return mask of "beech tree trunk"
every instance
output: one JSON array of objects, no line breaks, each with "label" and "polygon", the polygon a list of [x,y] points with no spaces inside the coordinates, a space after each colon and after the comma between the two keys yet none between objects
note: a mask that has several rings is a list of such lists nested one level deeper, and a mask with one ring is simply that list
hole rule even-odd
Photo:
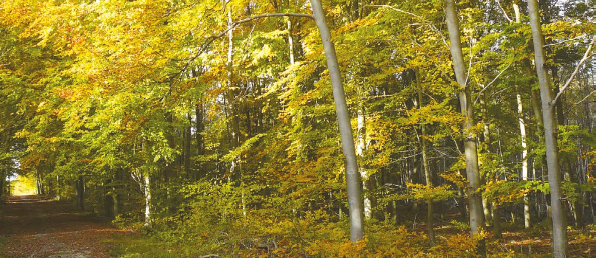
[{"label": "beech tree trunk", "polygon": [[120,188],[119,183],[120,185],[121,181],[122,168],[118,168],[115,172],[114,177],[114,182],[112,185],[112,194],[113,202],[112,200],[113,207],[113,209],[112,207],[114,217],[116,217],[120,214],[121,210],[121,208],[122,202],[121,204]]},{"label": "beech tree trunk", "polygon": [[75,183],[76,187],[75,186],[76,193],[77,207],[78,207],[82,210],[84,210],[84,181],[83,176],[79,176]]},{"label": "beech tree trunk", "polygon": [[290,63],[292,66],[295,62],[294,50],[294,46],[292,34],[292,23],[290,19],[290,17],[288,17],[287,24],[288,35],[287,39],[288,41],[288,45],[289,53]]},{"label": "beech tree trunk", "polygon": [[567,234],[566,230],[567,224],[565,210],[562,202],[561,187],[561,176],[560,172],[557,139],[555,134],[556,122],[554,112],[554,105],[550,104],[553,98],[551,86],[545,68],[545,63],[544,44],[539,13],[538,4],[536,0],[528,0],[528,6],[532,36],[535,54],[535,66],[540,85],[540,92],[542,103],[543,125],[544,123],[547,162],[548,178],[550,186],[551,203],[553,227],[553,253],[554,257],[566,257],[567,253]]},{"label": "beech tree trunk", "polygon": [[191,135],[192,121],[191,113],[187,113],[188,124],[184,126],[184,133],[183,137],[184,149],[183,163],[184,167],[185,177],[188,178],[191,176],[191,145],[192,139]]},{"label": "beech tree trunk", "polygon": [[[357,138],[356,153],[358,157],[363,157],[366,146],[366,129],[365,122],[366,124],[365,112],[363,103],[360,103],[360,105],[357,116]],[[368,195],[369,191],[371,190],[369,186],[371,185],[366,170],[362,167],[360,167],[359,170],[361,178],[363,182],[364,200],[364,216],[368,219],[372,218],[372,204],[371,199]]]},{"label": "beech tree trunk", "polygon": [[[204,138],[203,134],[205,130],[204,119],[203,100],[201,97],[196,105],[195,110],[195,138],[197,146],[197,156],[201,156],[205,154],[205,149]],[[194,176],[194,180],[198,180],[204,176],[203,166],[202,161],[198,161],[195,168]]]},{"label": "beech tree trunk", "polygon": [[[500,213],[500,208],[496,202],[489,202],[483,198],[483,203],[485,216],[487,217],[487,213],[491,215],[492,221],[493,231],[495,235],[495,238],[502,238],[502,231]],[[486,96],[484,92],[480,98],[481,110],[481,114],[484,120],[484,129],[483,133],[484,141],[486,145],[486,153],[495,153],[491,135],[490,124],[488,116],[488,110],[486,104]],[[498,181],[499,174],[493,174],[485,175],[482,179],[484,183],[491,181]],[[489,226],[489,223],[484,223],[488,226]],[[485,220],[489,220],[486,217]]]},{"label": "beech tree trunk", "polygon": [[[523,112],[523,103],[521,97],[520,90],[518,90],[517,96],[518,114],[518,118],[520,130],[521,143],[522,149],[522,180],[527,181],[529,172],[528,167],[527,146],[526,139],[527,137]],[[529,197],[526,193],[523,198],[524,202],[524,224],[525,228],[529,228],[531,225],[531,219]],[[519,7],[516,3],[513,3],[513,6],[515,13],[516,20],[514,21],[517,23],[521,23],[521,13]]]},{"label": "beech tree trunk", "polygon": [[[483,125],[484,129],[483,131],[484,141],[487,147],[485,153],[492,153],[490,138],[490,126],[486,101],[486,96],[483,92],[479,97],[480,103],[480,111],[482,119],[484,120]],[[482,197],[483,210],[485,218],[485,226],[489,227],[493,225],[492,207],[492,203],[487,200],[489,199]],[[486,185],[486,182],[491,181],[496,178],[490,178],[491,174],[485,173],[483,176],[481,173],[481,183]]]},{"label": "beech tree trunk", "polygon": [[[523,108],[521,96],[518,92],[517,96],[518,112],[518,116],[520,132],[522,151],[522,180],[527,181],[529,180],[528,160],[527,153],[528,153],[527,148],[526,137],[525,122],[523,116]],[[529,198],[528,194],[524,194],[523,200],[524,202],[524,224],[525,228],[529,228],[531,226],[530,219],[531,219]]]},{"label": "beech tree trunk", "polygon": [[5,179],[6,177],[3,172],[0,172],[0,199],[4,194],[4,186],[6,179]]},{"label": "beech tree trunk", "polygon": [[[421,123],[421,134],[420,138],[423,164],[426,184],[429,189],[433,187],[433,177],[430,170],[427,154],[427,143],[425,138],[427,134],[425,123]],[[433,208],[433,201],[428,199],[427,206],[427,215],[428,233],[429,241],[431,246],[435,246],[434,220],[433,215],[434,215]],[[418,103],[420,110],[423,106],[422,97],[422,86],[420,80],[420,74],[417,68],[416,73],[416,79],[418,99]]]},{"label": "beech tree trunk", "polygon": [[151,182],[149,174],[145,174],[144,177],[144,185],[145,205],[145,214],[144,212],[145,218],[145,226],[150,226],[151,224],[151,189],[150,184]]},{"label": "beech tree trunk", "polygon": [[[478,167],[478,159],[476,139],[472,131],[474,114],[471,99],[467,82],[465,63],[463,57],[459,28],[459,24],[456,13],[454,0],[445,0],[446,4],[446,14],[447,24],[451,46],[450,47],[452,56],[456,79],[462,89],[459,93],[459,99],[462,113],[465,117],[463,131],[465,138],[464,146],[467,178],[470,184],[468,191],[470,214],[470,224],[472,235],[479,234],[484,226],[484,218],[482,200],[481,195],[477,192],[481,185],[480,175]],[[486,253],[484,241],[479,242],[479,251],[483,256]]]},{"label": "beech tree trunk", "polygon": [[350,223],[351,241],[355,242],[362,239],[364,230],[363,219],[363,211],[362,188],[360,176],[358,172],[358,168],[355,150],[353,134],[341,76],[334,45],[332,41],[329,29],[327,25],[320,0],[311,0],[311,4],[315,21],[319,30],[327,61],[328,69],[331,80],[339,127],[342,145],[343,153],[346,159],[345,165],[349,208]]}]

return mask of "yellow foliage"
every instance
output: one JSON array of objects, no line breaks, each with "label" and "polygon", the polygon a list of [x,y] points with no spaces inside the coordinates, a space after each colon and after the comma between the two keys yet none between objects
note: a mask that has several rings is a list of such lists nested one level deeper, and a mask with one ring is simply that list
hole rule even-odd
[{"label": "yellow foliage", "polygon": [[37,188],[36,183],[36,179],[33,177],[24,176],[18,175],[16,180],[11,182],[12,186],[11,193],[13,196],[28,195],[32,195],[36,194]]}]

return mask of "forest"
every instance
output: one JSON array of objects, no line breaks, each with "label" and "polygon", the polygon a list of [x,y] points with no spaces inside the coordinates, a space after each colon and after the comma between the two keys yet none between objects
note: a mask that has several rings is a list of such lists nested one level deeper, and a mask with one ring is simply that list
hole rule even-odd
[{"label": "forest", "polygon": [[596,4],[590,0],[268,0],[4,0],[0,4],[0,192],[5,199],[11,194],[10,178],[32,178],[39,195],[70,203],[83,211],[110,219],[115,226],[132,229],[157,247],[176,246],[176,257],[211,254],[227,257],[526,257],[591,257],[596,248],[596,82],[594,53]]}]

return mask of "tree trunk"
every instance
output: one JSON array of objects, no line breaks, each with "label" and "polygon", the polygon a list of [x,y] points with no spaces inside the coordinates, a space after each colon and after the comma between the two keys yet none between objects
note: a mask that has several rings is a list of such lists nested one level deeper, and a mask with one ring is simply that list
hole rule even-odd
[{"label": "tree trunk", "polygon": [[334,45],[332,41],[329,29],[326,22],[322,6],[319,0],[312,0],[311,4],[315,21],[319,30],[326,56],[329,73],[331,80],[339,127],[343,151],[346,161],[345,165],[348,196],[350,223],[351,241],[355,242],[362,239],[364,230],[363,219],[363,204],[361,192],[361,181],[357,163],[354,142],[349,113],[347,105],[341,76]]},{"label": "tree trunk", "polygon": [[[521,139],[522,153],[522,180],[527,181],[529,180],[529,170],[527,152],[528,154],[527,148],[526,137],[525,122],[523,116],[523,108],[521,96],[518,92],[517,96],[518,112],[518,116],[520,132]],[[524,228],[530,228],[531,224],[531,219],[529,197],[527,193],[523,196],[524,206]]]},{"label": "tree trunk", "polygon": [[151,216],[152,216],[151,211],[151,182],[149,174],[148,173],[144,175],[144,183],[145,211],[144,216],[145,214],[145,221],[144,226],[150,226],[152,221]]},{"label": "tree trunk", "polygon": [[39,171],[43,168],[39,166],[37,169],[37,177],[36,181],[37,189],[37,194],[42,196],[45,195],[45,191],[43,183],[43,175],[41,171]]},{"label": "tree trunk", "polygon": [[[478,159],[476,141],[475,137],[472,131],[474,114],[469,89],[466,84],[467,84],[466,70],[461,45],[461,41],[459,29],[459,24],[456,13],[454,0],[445,0],[446,4],[446,17],[450,40],[451,44],[450,48],[452,56],[456,79],[462,89],[459,93],[459,98],[462,112],[466,119],[464,123],[463,130],[465,141],[464,145],[467,177],[470,184],[468,191],[470,212],[470,224],[472,235],[479,234],[484,226],[484,217],[481,196],[478,191],[481,185],[480,175],[478,167]],[[486,254],[484,239],[479,242],[478,250],[481,255],[485,256]]]},{"label": "tree trunk", "polygon": [[[575,223],[575,227],[579,229],[583,227],[583,217],[582,219],[583,211],[583,206],[581,202],[581,198],[583,197],[583,193],[577,188],[576,193],[578,194],[577,201],[570,203],[571,213],[573,217]],[[565,177],[565,180],[574,183],[581,184],[574,170],[573,166],[573,162],[571,158],[568,157],[564,159],[564,164],[567,168],[564,173]]]},{"label": "tree trunk", "polygon": [[84,181],[83,176],[79,176],[77,180],[76,181],[76,185],[75,190],[76,188],[76,193],[77,207],[81,209],[82,210],[84,210]]},{"label": "tree trunk", "polygon": [[[484,128],[483,133],[484,140],[486,147],[485,152],[488,154],[492,152],[491,145],[490,126],[486,101],[485,99],[486,97],[484,93],[482,93],[482,96],[479,96],[480,104],[481,115],[483,120],[484,120],[483,125]],[[482,197],[483,210],[485,218],[485,226],[492,226],[493,221],[492,210],[492,204],[484,197]],[[490,173],[484,173],[481,177],[482,184],[484,184],[489,180],[496,180],[495,176],[492,179]]]},{"label": "tree trunk", "polygon": [[119,185],[121,182],[122,168],[118,168],[115,172],[114,177],[114,182],[112,185],[112,193],[113,203],[112,201],[113,206],[112,211],[113,209],[114,217],[117,217],[121,212],[121,207],[122,205],[121,200],[120,189]]},{"label": "tree trunk", "polygon": [[191,115],[189,112],[187,115],[188,120],[188,124],[184,126],[184,162],[183,161],[184,166],[185,178],[189,178],[191,174],[191,143],[192,139],[191,134],[192,120]]},{"label": "tree trunk", "polygon": [[111,179],[107,179],[103,185],[103,190],[104,210],[104,216],[107,218],[114,218],[113,201],[112,195],[109,193],[111,189],[111,186],[113,183]]},{"label": "tree trunk", "polygon": [[495,203],[494,202],[492,206],[493,220],[493,231],[496,239],[502,238],[502,228],[501,224],[500,207]]},{"label": "tree trunk", "polygon": [[[529,172],[528,171],[528,164],[527,149],[525,124],[523,112],[523,103],[521,97],[520,90],[518,90],[517,96],[518,114],[522,151],[522,180],[527,181]],[[524,194],[524,224],[525,228],[529,228],[531,225],[531,219],[529,198],[528,194]],[[516,23],[521,23],[521,13],[519,7],[516,3],[513,3],[513,7],[515,12],[516,19]]]},{"label": "tree trunk", "polygon": [[62,185],[61,187],[60,176],[58,175],[56,175],[56,198],[59,202],[61,199],[61,189]]},{"label": "tree trunk", "polygon": [[287,21],[288,37],[288,43],[289,55],[290,63],[292,66],[295,62],[294,50],[294,46],[292,34],[292,24],[290,19],[289,16]]},{"label": "tree trunk", "polygon": [[[356,155],[362,158],[364,154],[364,150],[366,149],[366,136],[365,115],[364,104],[360,102],[357,118],[357,136]],[[365,169],[362,166],[359,168],[361,177],[363,182],[364,202],[364,216],[368,219],[372,218],[372,211],[371,200],[369,196],[370,192],[370,184],[368,175]]]},{"label": "tree trunk", "polygon": [[3,172],[0,172],[0,200],[3,197],[5,192],[4,191],[4,187],[6,179],[5,179],[6,177]]},{"label": "tree trunk", "polygon": [[[465,199],[465,189],[463,188],[459,188],[458,186],[458,205],[460,218],[463,222],[464,221],[468,219],[467,203]],[[465,169],[460,169],[462,170],[458,170],[458,174],[462,175],[463,177],[467,178],[467,176],[465,172]]]},{"label": "tree trunk", "polygon": [[[502,231],[500,213],[500,208],[496,202],[490,202],[483,197],[483,205],[485,216],[485,218],[488,222],[488,218],[492,218],[493,231],[496,238],[502,238]],[[486,95],[483,94],[480,99],[481,103],[481,113],[484,120],[484,130],[483,135],[487,153],[495,153],[492,141],[489,118],[488,117],[488,110],[486,104]],[[495,174],[489,174],[484,176],[483,181],[484,183],[488,180],[495,181],[495,182],[499,180],[498,175],[495,171]],[[489,227],[489,222],[485,224]]]},{"label": "tree trunk", "polygon": [[[420,138],[422,153],[422,158],[423,162],[425,179],[427,188],[430,189],[433,187],[433,179],[432,175],[430,171],[428,159],[427,154],[427,146],[426,137],[427,133],[425,124],[421,122],[421,134]],[[427,202],[427,214],[428,234],[429,238],[430,246],[434,246],[435,244],[434,221],[433,220],[433,201],[429,199]],[[422,107],[422,86],[420,80],[420,74],[417,68],[416,73],[416,79],[418,98],[419,109],[423,108]]]},{"label": "tree trunk", "polygon": [[[205,129],[204,121],[202,97],[196,105],[195,110],[195,137],[197,145],[197,155],[200,157],[205,154],[205,149],[204,138],[203,134]],[[194,180],[197,180],[203,177],[204,172],[203,171],[203,165],[201,161],[198,161],[195,169],[196,169],[194,176]]]},{"label": "tree trunk", "polygon": [[567,224],[565,210],[562,202],[561,187],[561,174],[560,174],[557,138],[555,134],[556,124],[554,113],[554,108],[551,102],[553,98],[550,84],[546,73],[545,66],[544,45],[540,19],[537,0],[528,0],[528,7],[530,18],[530,23],[532,30],[532,36],[535,54],[535,66],[540,85],[540,89],[542,104],[542,110],[545,135],[548,176],[550,187],[553,227],[553,253],[554,257],[567,257],[567,234],[566,230]]}]

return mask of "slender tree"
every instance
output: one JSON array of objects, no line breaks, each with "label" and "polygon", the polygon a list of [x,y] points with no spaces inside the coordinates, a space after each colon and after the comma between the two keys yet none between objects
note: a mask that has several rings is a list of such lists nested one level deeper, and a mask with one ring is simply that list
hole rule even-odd
[{"label": "slender tree", "polygon": [[[519,89],[516,97],[517,101],[518,113],[518,117],[520,132],[520,137],[522,149],[522,180],[526,181],[529,180],[529,164],[527,146],[527,136],[526,132],[524,116],[523,111],[523,104],[521,94]],[[524,200],[524,224],[525,228],[529,228],[531,224],[531,218],[529,198],[528,194],[525,194],[523,198]],[[521,14],[518,3],[513,3],[513,6],[515,14],[515,23],[521,23]]]},{"label": "slender tree", "polygon": [[[455,4],[453,0],[446,0],[446,11],[447,24],[451,46],[450,47],[456,79],[461,88],[458,96],[460,101],[461,111],[465,117],[463,129],[464,137],[464,147],[466,166],[466,172],[469,183],[468,195],[470,211],[470,224],[472,235],[479,234],[484,226],[484,218],[482,200],[480,193],[478,191],[481,185],[480,175],[478,167],[478,158],[476,140],[472,128],[474,125],[474,113],[471,100],[469,87],[467,87],[467,74],[463,57],[459,27],[459,23],[455,9]],[[483,240],[478,248],[481,253],[485,253]]]},{"label": "slender tree", "polygon": [[561,179],[557,141],[555,133],[556,124],[551,86],[547,75],[545,63],[544,42],[539,13],[538,2],[535,0],[528,0],[528,6],[533,43],[535,55],[535,66],[540,86],[540,93],[542,104],[543,123],[545,132],[546,154],[548,177],[550,188],[553,230],[553,255],[556,257],[566,257],[567,253],[567,233],[566,229],[567,225],[565,210],[562,202],[561,185]]},{"label": "slender tree", "polygon": [[[426,125],[422,122],[420,126],[421,132],[420,138],[421,146],[421,151],[425,177],[426,185],[429,189],[433,187],[433,177],[430,170],[428,154],[427,147],[427,134]],[[427,218],[429,241],[431,246],[434,246],[435,244],[434,221],[433,202],[430,198],[427,202]],[[422,108],[423,99],[422,96],[423,92],[420,77],[420,73],[417,68],[416,73],[416,78],[418,101],[418,108]]]},{"label": "slender tree", "polygon": [[334,45],[331,39],[330,31],[326,22],[322,6],[319,0],[311,0],[314,19],[318,27],[325,52],[327,61],[328,69],[331,80],[339,127],[343,151],[346,161],[345,165],[349,208],[351,240],[355,242],[359,240],[363,237],[364,228],[363,221],[363,207],[361,179],[358,170],[357,160],[352,129],[341,76]]}]

